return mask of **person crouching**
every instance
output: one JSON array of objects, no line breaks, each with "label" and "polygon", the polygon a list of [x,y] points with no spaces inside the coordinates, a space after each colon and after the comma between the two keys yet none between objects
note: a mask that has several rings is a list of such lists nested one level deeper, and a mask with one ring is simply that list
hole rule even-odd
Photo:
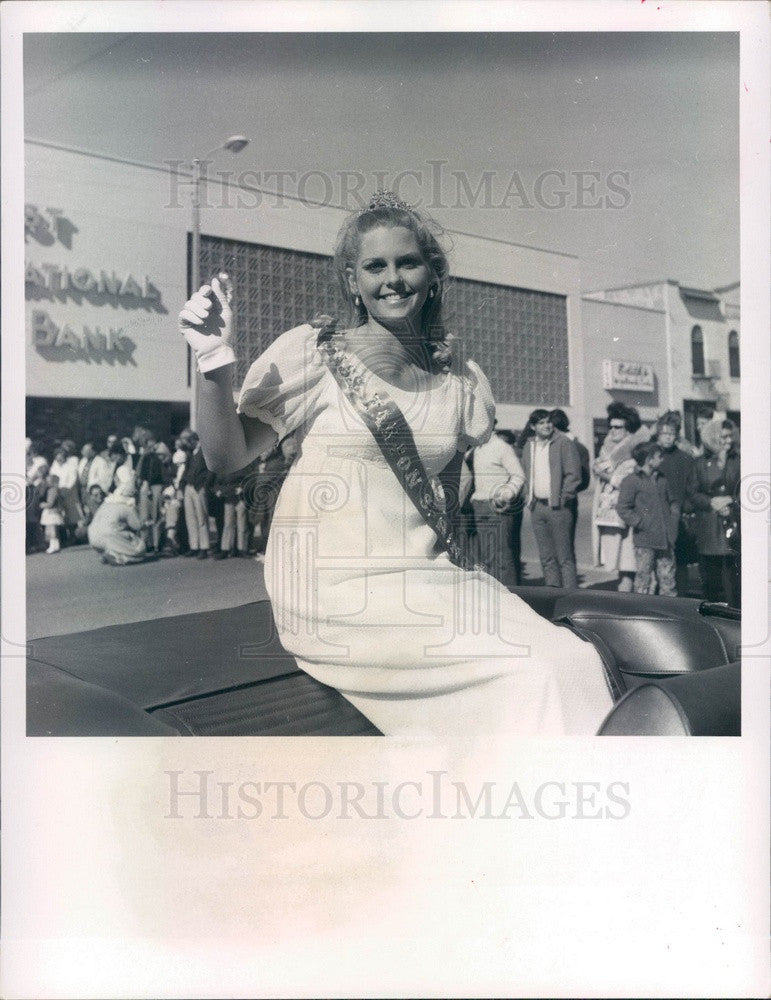
[{"label": "person crouching", "polygon": [[672,497],[666,480],[658,471],[662,462],[663,450],[660,444],[646,442],[636,445],[631,452],[638,468],[624,478],[620,486],[617,508],[617,513],[625,523],[632,527],[636,566],[634,593],[655,594],[657,582],[659,595],[676,596],[674,553],[674,543],[678,533],[679,505]]},{"label": "person crouching", "polygon": [[141,533],[141,524],[136,510],[135,497],[136,488],[134,475],[122,480],[114,491],[106,496],[103,503],[98,507],[88,528],[88,539],[90,544],[102,557],[102,562],[112,565],[119,566],[144,562],[150,558],[147,552],[145,541]]}]

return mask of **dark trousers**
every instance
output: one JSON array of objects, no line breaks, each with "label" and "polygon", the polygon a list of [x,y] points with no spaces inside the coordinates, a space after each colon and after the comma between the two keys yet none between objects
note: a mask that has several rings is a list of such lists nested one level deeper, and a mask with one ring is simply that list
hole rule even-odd
[{"label": "dark trousers", "polygon": [[570,537],[573,554],[573,560],[575,563],[575,541],[578,516],[578,500],[576,496],[571,500],[565,502],[565,508],[570,511],[571,521]]},{"label": "dark trousers", "polygon": [[732,607],[740,609],[741,601],[741,585],[740,562],[738,558],[732,555],[701,555],[699,559],[699,565],[703,588],[704,596],[708,601],[724,601]]},{"label": "dark trousers", "polygon": [[531,521],[547,586],[574,589],[578,587],[576,564],[572,541],[572,514],[569,507],[551,508],[547,502],[536,500],[531,508]]},{"label": "dark trousers", "polygon": [[478,544],[478,559],[487,572],[505,586],[510,588],[521,584],[521,542],[522,510],[521,506],[511,512],[501,513],[493,512],[488,501],[472,501]]}]

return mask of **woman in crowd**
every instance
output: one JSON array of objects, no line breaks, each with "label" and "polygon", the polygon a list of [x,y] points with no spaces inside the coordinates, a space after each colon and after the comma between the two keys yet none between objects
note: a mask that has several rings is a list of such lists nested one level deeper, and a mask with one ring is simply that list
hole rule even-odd
[{"label": "woman in crowd", "polygon": [[724,601],[736,608],[740,607],[741,585],[739,543],[740,531],[738,493],[740,478],[740,460],[737,445],[737,429],[731,420],[713,420],[701,429],[701,440],[705,453],[696,460],[696,490],[692,500],[696,513],[696,537],[704,595],[710,601]]},{"label": "woman in crowd", "polygon": [[658,420],[656,426],[656,442],[662,446],[662,458],[659,472],[667,481],[671,497],[678,505],[678,529],[674,547],[676,590],[678,595],[685,596],[688,590],[688,566],[698,560],[695,538],[691,531],[690,518],[691,498],[696,488],[695,462],[687,450],[681,446],[680,432],[681,422],[677,411],[667,411]]},{"label": "woman in crowd", "polygon": [[96,450],[92,442],[88,441],[83,444],[80,451],[81,458],[78,461],[78,471],[77,475],[78,491],[78,495],[82,512],[85,516],[88,497],[88,484],[90,473],[96,454]]},{"label": "woman in crowd", "polygon": [[[612,703],[602,663],[594,647],[566,629],[553,626],[486,573],[454,564],[460,551],[449,530],[435,477],[468,448],[490,438],[495,406],[485,374],[449,339],[442,324],[442,301],[448,277],[447,259],[428,221],[389,194],[381,192],[340,230],[334,265],[351,314],[345,326],[323,317],[282,334],[252,366],[242,388],[237,411],[233,404],[234,352],[229,282],[223,274],[194,293],[180,314],[180,328],[196,354],[200,371],[199,424],[207,466],[222,474],[241,470],[277,439],[295,431],[299,454],[281,489],[268,542],[264,575],[281,641],[310,675],[337,689],[386,735],[430,735],[448,742],[511,736],[595,733]],[[475,626],[479,610],[490,626],[482,636]]]},{"label": "woman in crowd", "polygon": [[75,442],[67,438],[56,451],[51,466],[51,475],[57,477],[59,493],[59,501],[63,518],[61,529],[62,540],[66,544],[74,541],[75,530],[82,517],[78,476],[78,468],[79,464]]},{"label": "woman in crowd", "polygon": [[40,550],[40,533],[42,509],[41,505],[46,493],[49,466],[32,443],[28,447],[26,486],[26,539],[25,550],[28,555]]},{"label": "woman in crowd", "polygon": [[49,469],[49,463],[44,455],[40,443],[27,437],[25,444],[26,455],[25,459],[27,476],[31,480],[39,477],[43,468],[44,468],[43,476],[47,476]]},{"label": "woman in crowd", "polygon": [[631,531],[619,516],[616,510],[621,482],[636,469],[631,450],[638,444],[648,440],[651,434],[642,426],[639,415],[634,408],[615,402],[608,405],[609,431],[593,464],[593,471],[598,480],[594,498],[592,517],[592,539],[595,565],[618,573],[618,591],[632,592],[636,570],[636,562]]},{"label": "woman in crowd", "polygon": [[134,475],[132,470],[129,475],[121,475],[117,486],[104,500],[95,512],[88,529],[88,540],[92,547],[102,555],[102,561],[111,565],[119,566],[143,562],[148,558],[145,542],[141,530],[142,526],[137,513],[135,499],[136,488]]}]

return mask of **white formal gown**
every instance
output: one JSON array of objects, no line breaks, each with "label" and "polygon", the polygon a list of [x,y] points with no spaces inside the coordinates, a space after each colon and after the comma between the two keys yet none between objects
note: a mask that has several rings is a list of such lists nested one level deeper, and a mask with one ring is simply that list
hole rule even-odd
[{"label": "white formal gown", "polygon": [[[519,736],[594,735],[613,704],[597,650],[565,628],[552,625],[486,573],[459,570],[435,547],[436,536],[410,501],[368,429],[340,389],[316,348],[317,329],[305,324],[280,336],[250,368],[240,395],[239,411],[270,424],[281,437],[295,431],[300,453],[284,483],[275,509],[265,562],[265,580],[281,642],[308,674],[340,691],[387,736],[417,736],[449,741],[469,732]],[[471,360],[448,374],[417,373],[410,391],[394,387],[363,368],[367,391],[386,390],[399,406],[411,428],[422,461],[430,474],[438,474],[458,451],[489,439],[495,407],[489,383]]]}]

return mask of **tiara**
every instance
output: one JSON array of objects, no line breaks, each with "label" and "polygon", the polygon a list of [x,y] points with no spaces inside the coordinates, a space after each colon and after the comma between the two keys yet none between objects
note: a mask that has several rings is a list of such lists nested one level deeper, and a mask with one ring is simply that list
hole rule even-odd
[{"label": "tiara", "polygon": [[367,206],[358,213],[360,216],[369,212],[381,209],[396,209],[408,212],[414,212],[414,207],[399,199],[394,192],[383,190],[379,190],[372,195]]}]

